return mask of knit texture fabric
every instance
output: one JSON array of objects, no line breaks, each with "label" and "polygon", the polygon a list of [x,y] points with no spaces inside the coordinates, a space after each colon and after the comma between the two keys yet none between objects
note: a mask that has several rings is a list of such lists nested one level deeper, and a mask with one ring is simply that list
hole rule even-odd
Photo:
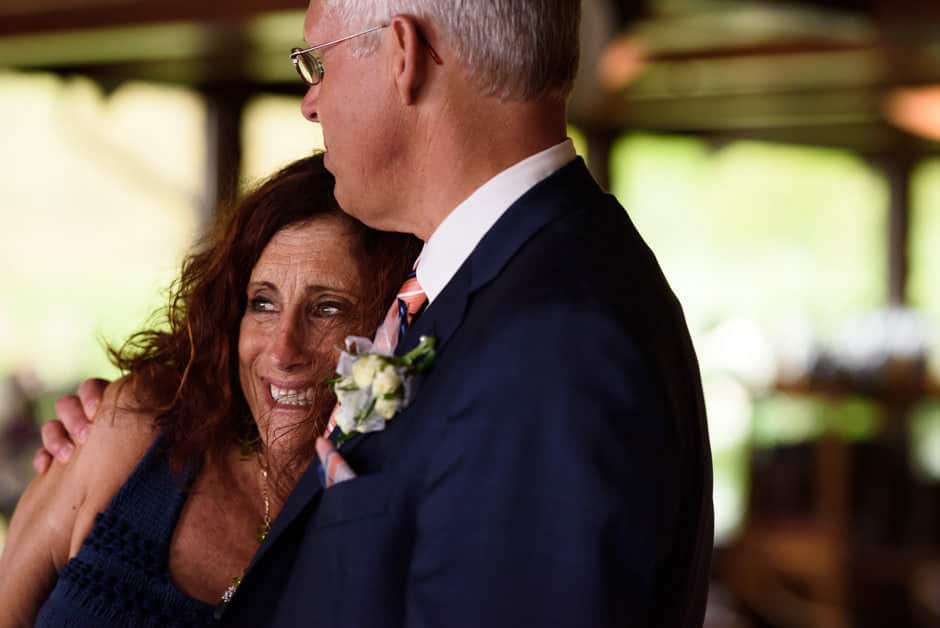
[{"label": "knit texture fabric", "polygon": [[92,530],[75,557],[70,560],[59,574],[56,586],[41,608],[35,626],[40,627],[80,628],[121,627],[197,627],[214,625],[212,605],[186,596],[171,581],[168,565],[170,542],[195,471],[191,468],[184,471],[181,477],[172,475],[164,441],[161,436],[151,447],[105,511],[98,514]]}]

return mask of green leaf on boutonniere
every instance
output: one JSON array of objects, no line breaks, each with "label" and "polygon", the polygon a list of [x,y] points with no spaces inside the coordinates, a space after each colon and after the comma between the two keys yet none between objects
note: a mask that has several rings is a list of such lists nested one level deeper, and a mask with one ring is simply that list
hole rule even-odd
[{"label": "green leaf on boutonniere", "polygon": [[338,447],[347,441],[360,434],[361,433],[357,431],[353,431],[348,434],[342,432],[342,430],[338,430],[339,435],[335,439],[335,445]]},{"label": "green leaf on boutonniere", "polygon": [[405,366],[412,369],[418,373],[422,373],[430,369],[436,357],[435,350],[435,338],[428,336],[422,336],[417,346],[400,358]]}]

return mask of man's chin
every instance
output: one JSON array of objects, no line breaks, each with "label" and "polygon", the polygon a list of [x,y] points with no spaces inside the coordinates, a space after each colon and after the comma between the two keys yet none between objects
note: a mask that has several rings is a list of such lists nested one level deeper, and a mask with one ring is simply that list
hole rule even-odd
[{"label": "man's chin", "polygon": [[361,212],[362,202],[345,194],[341,186],[338,183],[334,189],[334,196],[341,210],[348,215],[368,226],[375,229],[381,229],[375,224],[374,216],[370,216],[367,212]]},{"label": "man's chin", "polygon": [[[365,206],[364,200],[360,196],[357,201],[356,195],[362,193],[362,187],[355,184],[348,188],[345,184],[346,179],[330,167],[329,157],[330,153],[326,151],[324,155],[324,166],[335,178],[334,191],[334,197],[341,210],[345,213],[366,225],[375,229],[384,230],[382,226],[376,224],[376,216],[360,210]],[[353,193],[348,195],[347,191]]]},{"label": "man's chin", "polygon": [[335,173],[332,170],[331,172],[337,180],[334,186],[334,197],[341,210],[345,213],[361,221],[358,210],[357,212],[355,199],[351,198],[345,192],[344,187],[339,180]]},{"label": "man's chin", "polygon": [[340,177],[337,172],[331,165],[331,153],[329,150],[325,150],[323,156],[323,161],[324,167],[333,177],[335,181],[334,186],[334,197],[342,210],[348,214],[353,215],[353,213],[347,210],[345,195],[342,191],[342,186],[340,182]]}]

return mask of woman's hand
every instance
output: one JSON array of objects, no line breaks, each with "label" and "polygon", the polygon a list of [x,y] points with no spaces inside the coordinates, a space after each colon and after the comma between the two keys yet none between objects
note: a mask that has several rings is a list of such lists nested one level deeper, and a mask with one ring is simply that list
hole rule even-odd
[{"label": "woman's hand", "polygon": [[55,405],[57,418],[44,423],[41,431],[43,446],[36,451],[33,462],[34,469],[40,474],[46,473],[54,458],[64,463],[69,460],[77,443],[81,444],[85,442],[104,393],[109,382],[102,379],[89,379],[82,382],[75,395],[67,395],[60,398]]}]

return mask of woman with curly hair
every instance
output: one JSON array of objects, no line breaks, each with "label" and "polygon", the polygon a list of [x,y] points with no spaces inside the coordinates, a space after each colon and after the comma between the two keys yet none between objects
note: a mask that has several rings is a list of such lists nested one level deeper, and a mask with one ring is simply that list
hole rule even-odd
[{"label": "woman with curly hair", "polygon": [[55,464],[29,486],[16,510],[0,565],[0,626],[142,626],[209,625],[224,594],[233,590],[297,479],[313,457],[315,437],[322,432],[335,401],[327,381],[346,335],[371,335],[416,256],[419,244],[413,237],[373,231],[341,212],[333,197],[333,180],[318,155],[290,164],[218,218],[196,249],[184,262],[161,325],[135,334],[119,349],[111,349],[111,358],[128,375],[108,387],[87,442],[77,448],[69,465]]}]

